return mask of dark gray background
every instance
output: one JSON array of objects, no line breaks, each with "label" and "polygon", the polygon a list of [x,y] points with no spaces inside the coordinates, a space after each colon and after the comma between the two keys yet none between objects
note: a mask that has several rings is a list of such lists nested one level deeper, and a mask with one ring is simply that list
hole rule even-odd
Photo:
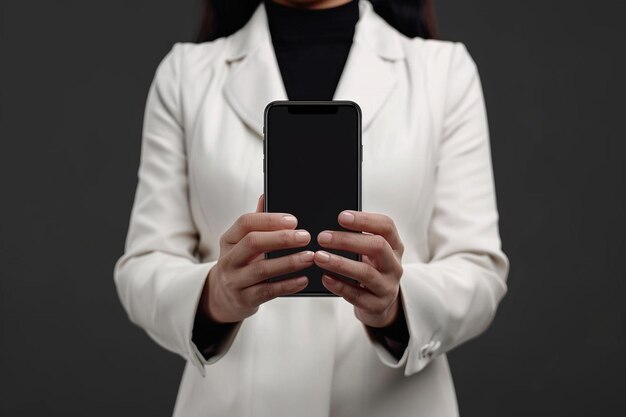
[{"label": "dark gray background", "polygon": [[[192,40],[198,22],[199,0],[53,1],[1,0],[0,11],[0,416],[50,415],[73,416],[170,416],[184,362],[159,348],[140,329],[130,324],[118,300],[112,278],[113,264],[122,251],[136,179],[140,146],[141,121],[147,90],[156,66],[175,41]],[[436,0],[442,38],[464,41],[478,64],[487,102],[504,247],[511,260],[510,289],[491,328],[483,336],[453,351],[450,356],[463,416],[555,416],[618,415],[625,411],[626,320],[624,273],[617,260],[624,258],[624,190],[623,147],[626,1],[559,1]]]}]

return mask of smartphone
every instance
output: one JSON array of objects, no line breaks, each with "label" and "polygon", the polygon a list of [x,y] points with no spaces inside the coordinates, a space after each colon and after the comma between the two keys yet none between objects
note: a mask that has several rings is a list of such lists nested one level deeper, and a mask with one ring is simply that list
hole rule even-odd
[{"label": "smartphone", "polygon": [[[306,250],[316,251],[322,249],[356,261],[362,261],[361,255],[347,251],[323,248],[317,243],[317,235],[324,230],[339,230],[353,232],[340,226],[337,219],[340,212],[345,209],[361,211],[361,178],[362,170],[361,109],[354,101],[284,101],[271,101],[264,110],[264,212],[283,212],[292,214],[298,218],[297,228],[308,230],[312,238],[308,246],[274,251],[265,254],[265,259],[275,258]],[[276,281],[303,275],[308,276],[309,284],[302,291],[285,296],[336,296],[320,282],[323,272],[358,286],[358,281],[343,275],[324,270],[314,264],[310,268],[271,278],[267,281]]]}]

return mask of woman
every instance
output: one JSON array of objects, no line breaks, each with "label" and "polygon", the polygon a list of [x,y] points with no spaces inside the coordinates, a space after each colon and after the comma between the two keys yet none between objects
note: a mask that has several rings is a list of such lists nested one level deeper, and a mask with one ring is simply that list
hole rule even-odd
[{"label": "woman", "polygon": [[[203,43],[177,43],[159,64],[147,99],[138,185],[124,252],[115,267],[115,281],[123,305],[132,321],[144,329],[157,343],[187,360],[174,412],[175,416],[456,416],[459,411],[445,353],[486,329],[507,289],[508,260],[501,249],[485,107],[477,68],[463,43],[432,39],[434,24],[428,1],[382,1],[373,6],[368,0],[267,0],[250,4],[253,13],[241,28],[219,19],[220,7],[213,8],[216,25]],[[361,105],[363,117],[363,212],[338,212],[338,224],[364,234],[331,231],[312,237],[285,213],[263,213],[262,137],[263,110],[268,101],[284,99],[348,99]],[[339,297],[306,298],[278,296],[299,291],[307,285],[307,278],[269,283],[265,279],[316,264],[367,284],[359,287],[324,279],[324,285]],[[279,248],[304,247],[313,237],[325,248],[340,248],[365,255],[362,264],[322,251],[300,253],[267,261],[262,253]]]}]

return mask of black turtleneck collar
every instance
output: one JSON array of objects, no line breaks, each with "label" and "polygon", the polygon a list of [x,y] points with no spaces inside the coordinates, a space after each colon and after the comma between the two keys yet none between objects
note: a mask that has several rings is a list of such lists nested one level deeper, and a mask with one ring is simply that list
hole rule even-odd
[{"label": "black turtleneck collar", "polygon": [[287,95],[290,100],[331,100],[337,85],[352,44],[355,26],[359,19],[358,0],[354,0],[342,5],[324,9],[307,9],[278,4],[270,0],[264,0],[271,39]]},{"label": "black turtleneck collar", "polygon": [[270,0],[263,0],[266,8],[269,28],[274,42],[295,42],[315,40],[322,41],[326,40],[331,41],[346,39],[352,40],[355,25],[359,18],[358,0],[353,0],[342,5],[321,9],[308,9],[300,7],[282,5]]}]

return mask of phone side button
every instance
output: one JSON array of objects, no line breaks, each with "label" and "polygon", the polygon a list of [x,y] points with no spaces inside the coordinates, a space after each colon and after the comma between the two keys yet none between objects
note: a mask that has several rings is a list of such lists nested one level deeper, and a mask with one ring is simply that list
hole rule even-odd
[{"label": "phone side button", "polygon": [[262,168],[263,172],[265,172],[264,167],[265,169],[265,160],[264,157],[262,161],[263,164]]},{"label": "phone side button", "polygon": [[361,162],[363,162],[363,145],[361,145]]}]

